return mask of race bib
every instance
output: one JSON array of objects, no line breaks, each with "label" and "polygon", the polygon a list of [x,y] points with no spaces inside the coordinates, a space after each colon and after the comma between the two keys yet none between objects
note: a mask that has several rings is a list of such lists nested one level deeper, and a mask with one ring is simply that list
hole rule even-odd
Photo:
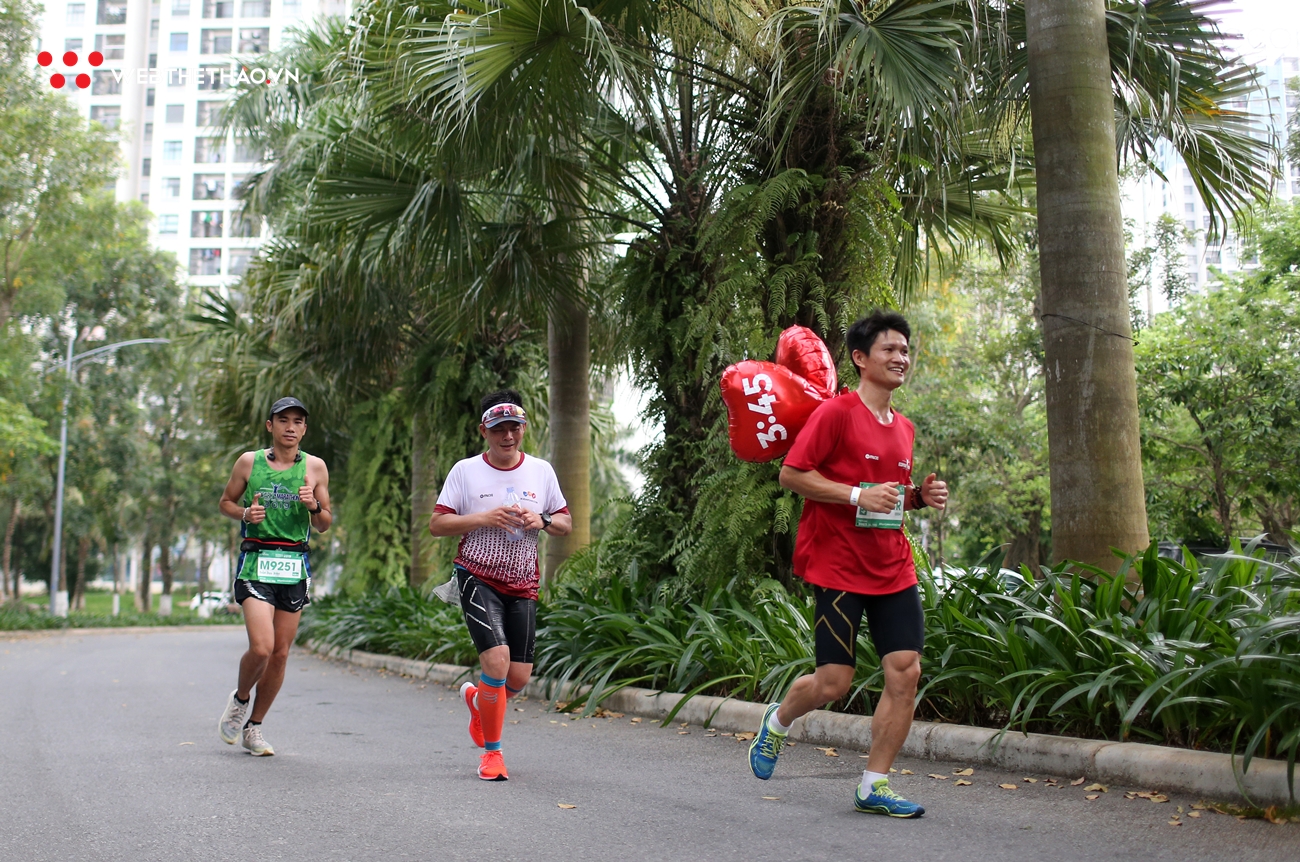
[{"label": "race bib", "polygon": [[305,578],[303,555],[299,553],[271,550],[263,550],[258,552],[256,573],[258,581],[281,584],[295,584]]},{"label": "race bib", "polygon": [[[874,512],[859,508],[856,515],[855,525],[861,528],[902,529],[905,493],[903,487],[900,486],[898,500],[893,510],[886,513]],[[869,488],[881,483],[873,483],[861,482],[860,487],[864,489]]]}]

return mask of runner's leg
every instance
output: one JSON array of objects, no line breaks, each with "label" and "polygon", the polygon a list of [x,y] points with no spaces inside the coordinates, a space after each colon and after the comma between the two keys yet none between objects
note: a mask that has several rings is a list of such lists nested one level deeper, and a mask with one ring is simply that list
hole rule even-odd
[{"label": "runner's leg", "polygon": [[504,687],[509,671],[509,646],[502,645],[487,650],[480,654],[481,675],[476,697],[479,712],[481,718],[486,751],[500,750],[506,700]]},{"label": "runner's leg", "polygon": [[515,598],[506,600],[504,626],[510,653],[510,663],[506,683],[507,698],[517,695],[529,681],[532,673],[535,636],[536,601],[522,598]]},{"label": "runner's leg", "polygon": [[274,649],[275,641],[274,618],[276,611],[273,605],[250,596],[242,604],[249,645],[240,662],[237,695],[241,701],[247,701],[266,670]]},{"label": "runner's leg", "polygon": [[256,686],[256,695],[250,720],[256,723],[261,723],[283,684],[289,651],[296,635],[301,612],[289,612],[274,608],[274,642],[273,649],[263,673]]},{"label": "runner's leg", "polygon": [[[838,664],[825,664],[816,668],[815,673],[802,676],[791,687],[777,712],[777,720],[787,728],[798,718],[816,709],[822,708],[846,695],[852,683],[855,670],[853,666]],[[873,740],[874,736],[874,723],[873,719]]]},{"label": "runner's leg", "polygon": [[882,662],[885,679],[884,691],[872,716],[871,729],[871,742],[867,770],[874,773],[887,774],[908,734],[913,720],[915,699],[921,671],[920,654],[913,651],[894,651],[883,657]]}]

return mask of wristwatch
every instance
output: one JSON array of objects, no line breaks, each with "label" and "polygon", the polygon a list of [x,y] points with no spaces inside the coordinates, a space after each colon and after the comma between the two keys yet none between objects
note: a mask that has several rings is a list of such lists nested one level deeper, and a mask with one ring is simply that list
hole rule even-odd
[{"label": "wristwatch", "polygon": [[320,514],[323,509],[323,504],[318,499],[316,508],[308,511],[313,515]]},{"label": "wristwatch", "polygon": [[543,523],[543,530],[547,529],[552,523],[552,515],[545,512],[540,513],[540,517]]}]

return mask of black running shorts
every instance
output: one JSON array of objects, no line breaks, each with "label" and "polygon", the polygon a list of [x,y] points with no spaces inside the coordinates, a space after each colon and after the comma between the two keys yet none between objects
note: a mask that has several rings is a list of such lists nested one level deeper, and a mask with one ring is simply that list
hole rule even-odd
[{"label": "black running shorts", "polygon": [[310,578],[291,584],[275,584],[236,578],[234,592],[234,600],[241,606],[246,599],[252,598],[273,605],[276,609],[292,613],[300,612],[310,601],[309,590]]},{"label": "black running shorts", "polygon": [[477,651],[481,653],[494,647],[505,645],[509,646],[511,662],[532,664],[534,655],[536,607],[536,600],[500,594],[460,565],[454,569],[457,576],[461,603],[467,627]]},{"label": "black running shorts", "polygon": [[881,595],[864,595],[815,586],[815,628],[814,632],[816,665],[835,664],[854,666],[856,641],[861,618],[865,610],[870,636],[878,654],[881,658],[892,652],[907,650],[922,653],[924,641],[924,620],[918,588],[914,585],[896,593]]}]

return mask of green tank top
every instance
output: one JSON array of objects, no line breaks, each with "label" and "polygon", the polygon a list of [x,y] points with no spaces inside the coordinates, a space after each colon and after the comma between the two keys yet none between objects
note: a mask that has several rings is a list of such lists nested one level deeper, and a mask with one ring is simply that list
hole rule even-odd
[{"label": "green tank top", "polygon": [[298,491],[306,482],[307,454],[302,452],[302,458],[285,470],[274,470],[266,459],[266,450],[259,449],[255,453],[249,480],[243,499],[244,506],[251,506],[255,495],[260,494],[260,504],[266,508],[266,519],[258,524],[246,524],[244,535],[249,538],[273,539],[301,543],[307,542],[310,534],[310,512],[298,498]]},{"label": "green tank top", "polygon": [[[243,536],[247,538],[263,538],[285,542],[307,542],[312,532],[312,516],[298,496],[298,489],[307,483],[307,452],[288,469],[273,469],[266,461],[266,450],[260,448],[252,455],[252,470],[248,475],[248,488],[244,489],[243,506],[252,506],[253,496],[260,494],[259,502],[266,507],[266,520],[259,524],[243,524]],[[257,561],[263,553],[252,550],[240,555],[239,579],[251,581],[263,580],[286,585],[312,575],[307,570],[307,554],[287,554],[282,551],[266,551],[267,555],[299,559],[301,564],[293,563],[291,576],[281,576],[259,572]]]}]

